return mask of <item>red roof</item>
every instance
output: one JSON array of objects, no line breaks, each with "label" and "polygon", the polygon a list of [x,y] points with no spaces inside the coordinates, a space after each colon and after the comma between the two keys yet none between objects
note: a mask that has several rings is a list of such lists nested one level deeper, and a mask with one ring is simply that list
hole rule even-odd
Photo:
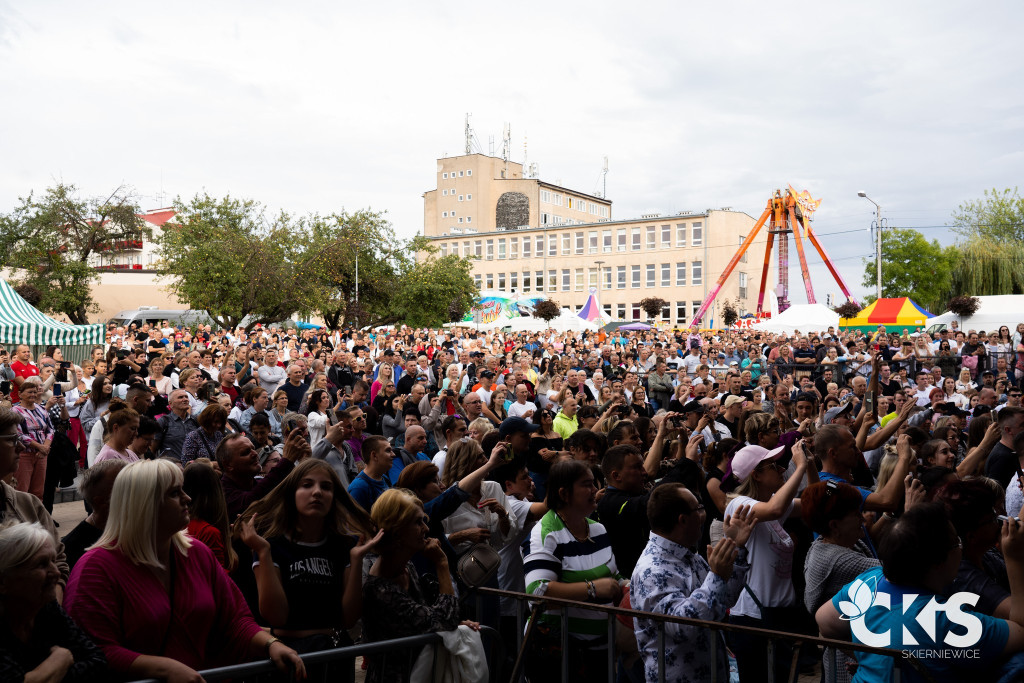
[{"label": "red roof", "polygon": [[174,209],[159,209],[139,215],[139,217],[147,222],[157,226],[162,226],[176,215]]}]

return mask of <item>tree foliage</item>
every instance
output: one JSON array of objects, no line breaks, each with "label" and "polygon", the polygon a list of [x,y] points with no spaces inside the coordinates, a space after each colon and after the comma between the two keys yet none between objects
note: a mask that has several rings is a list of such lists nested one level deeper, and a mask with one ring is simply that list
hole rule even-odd
[{"label": "tree foliage", "polygon": [[721,309],[723,322],[726,327],[731,327],[739,318],[739,304],[738,300],[726,300],[722,305]]},{"label": "tree foliage", "polygon": [[414,265],[396,284],[394,299],[396,318],[393,322],[401,321],[408,325],[416,327],[438,327],[444,323],[462,319],[479,297],[479,293],[471,276],[472,260],[450,254],[436,259],[431,247],[424,259]]},{"label": "tree foliage", "polygon": [[639,303],[640,308],[646,312],[649,319],[653,320],[659,317],[664,307],[668,305],[668,302],[658,297],[648,297],[641,300]]},{"label": "tree foliage", "polygon": [[82,198],[74,185],[60,183],[48,189],[39,197],[32,195],[19,199],[19,205],[9,214],[0,217],[0,264],[12,269],[15,286],[32,286],[40,295],[37,307],[48,313],[65,315],[75,324],[88,324],[88,313],[96,308],[91,292],[92,284],[99,279],[99,274],[90,262],[90,258],[123,241],[149,239],[152,235],[138,215],[139,209],[131,193],[121,186],[105,198]]},{"label": "tree foliage", "polygon": [[847,319],[856,317],[862,309],[862,307],[852,301],[848,301],[832,309],[842,318],[846,318]]},{"label": "tree foliage", "polygon": [[247,327],[281,321],[296,313],[310,312],[311,280],[303,276],[309,256],[303,252],[303,222],[284,213],[267,220],[263,207],[255,201],[227,197],[217,200],[204,193],[185,203],[179,198],[174,202],[175,220],[166,224],[158,240],[159,270],[169,281],[169,288],[192,308],[207,311],[213,320],[224,328],[233,329],[245,319]]},{"label": "tree foliage", "polygon": [[955,267],[952,272],[949,294],[954,296],[959,294],[981,296],[1024,293],[1024,244],[1013,242],[1002,243],[996,246],[980,237],[975,237],[957,246],[959,256]]},{"label": "tree foliage", "polygon": [[[956,247],[942,247],[937,240],[928,241],[920,232],[911,229],[889,228],[882,232],[882,296],[886,298],[911,297],[927,309],[939,308],[948,297],[953,268],[959,259]],[[866,259],[862,285],[874,290],[876,286],[876,259]]]},{"label": "tree foliage", "polygon": [[1016,187],[1011,189],[984,191],[984,198],[963,203],[953,215],[956,226],[954,230],[963,237],[970,239],[979,238],[990,243],[1018,243],[1024,240],[1024,200]]},{"label": "tree foliage", "polygon": [[981,303],[977,297],[971,296],[954,296],[948,303],[949,310],[961,318],[969,317],[976,313]]},{"label": "tree foliage", "polygon": [[534,308],[534,317],[539,318],[547,322],[559,317],[561,312],[559,304],[550,298],[537,303]]}]

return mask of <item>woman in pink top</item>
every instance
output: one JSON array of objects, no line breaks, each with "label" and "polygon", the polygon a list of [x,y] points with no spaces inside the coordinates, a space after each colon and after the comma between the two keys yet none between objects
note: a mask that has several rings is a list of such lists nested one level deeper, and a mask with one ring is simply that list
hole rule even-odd
[{"label": "woman in pink top", "polygon": [[107,432],[104,445],[97,455],[95,463],[101,462],[105,460],[122,460],[128,462],[133,462],[140,459],[129,447],[136,436],[139,425],[139,414],[131,408],[126,408],[109,415],[107,419]]},{"label": "woman in pink top", "polygon": [[112,671],[127,679],[156,678],[172,681],[201,681],[197,670],[269,656],[280,670],[295,669],[297,679],[305,678],[305,668],[297,653],[257,626],[242,596],[207,546],[194,542],[183,531],[189,522],[188,497],[182,489],[182,468],[166,460],[145,460],[132,463],[117,476],[111,495],[109,518],[103,536],[76,564],[65,595],[64,608],[103,651]]}]

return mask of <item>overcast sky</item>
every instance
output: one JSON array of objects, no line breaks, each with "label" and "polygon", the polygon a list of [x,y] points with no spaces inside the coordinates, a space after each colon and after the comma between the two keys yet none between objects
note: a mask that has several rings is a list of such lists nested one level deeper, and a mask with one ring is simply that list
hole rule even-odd
[{"label": "overcast sky", "polygon": [[[434,188],[436,157],[461,154],[467,111],[483,154],[500,145],[504,123],[512,125],[512,159],[538,162],[540,178],[586,192],[599,191],[603,156],[610,157],[607,190],[615,218],[730,206],[758,217],[772,191],[789,183],[824,199],[814,225],[855,293],[863,296],[861,257],[874,251],[868,231],[875,207],[855,194],[861,189],[881,204],[890,226],[921,227],[926,236],[953,241],[945,226],[958,205],[992,187],[1016,186],[1024,174],[1024,41],[1021,2],[703,3],[414,3],[264,2],[0,2],[0,211],[9,212],[20,196],[63,179],[93,196],[124,183],[135,188],[145,209],[202,191],[252,198],[297,213],[361,209],[386,210],[401,235],[422,230],[422,192]],[[839,290],[813,255],[812,272],[819,300]],[[800,288],[798,266],[791,269],[791,292]]]}]

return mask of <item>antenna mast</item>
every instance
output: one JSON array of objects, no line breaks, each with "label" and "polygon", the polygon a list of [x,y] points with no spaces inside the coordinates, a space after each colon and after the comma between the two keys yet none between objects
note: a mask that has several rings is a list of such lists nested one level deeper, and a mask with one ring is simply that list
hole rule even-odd
[{"label": "antenna mast", "polygon": [[609,168],[608,163],[608,156],[604,156],[604,165],[602,171],[602,180],[603,184],[602,191],[602,198],[607,199],[607,176]]},{"label": "antenna mast", "polygon": [[471,113],[466,113],[465,118],[465,154],[468,155],[472,153],[472,130],[470,124]]},{"label": "antenna mast", "polygon": [[504,126],[503,139],[502,154],[502,158],[505,165],[506,176],[507,178],[508,162],[510,157],[511,139],[511,135],[510,124],[506,123]]}]

